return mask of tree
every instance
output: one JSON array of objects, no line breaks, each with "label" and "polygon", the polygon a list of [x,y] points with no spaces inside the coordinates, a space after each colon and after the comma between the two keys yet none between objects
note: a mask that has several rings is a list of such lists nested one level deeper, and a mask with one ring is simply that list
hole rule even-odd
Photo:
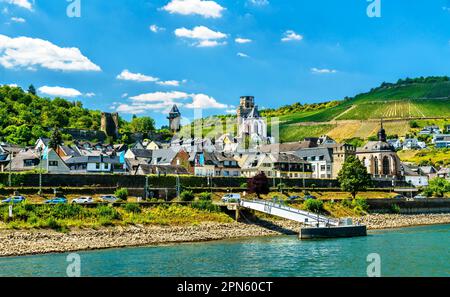
[{"label": "tree", "polygon": [[130,129],[132,133],[146,133],[153,132],[155,129],[155,120],[149,117],[142,117],[138,118],[134,116],[130,124]]},{"label": "tree", "polygon": [[349,156],[345,161],[341,170],[338,174],[338,180],[343,191],[350,192],[354,200],[357,193],[366,189],[371,186],[372,182],[371,177],[366,168],[359,159],[354,156]]},{"label": "tree", "polygon": [[28,89],[28,93],[34,95],[36,95],[36,90],[34,86],[32,85],[34,84],[31,84]]},{"label": "tree", "polygon": [[49,143],[49,147],[53,149],[54,150],[56,150],[58,146],[62,144],[62,136],[60,132],[59,128],[55,127],[52,132]]},{"label": "tree", "polygon": [[248,187],[248,192],[251,193],[255,193],[259,199],[261,194],[268,194],[270,190],[268,180],[264,172],[262,172],[252,178],[249,179],[247,183]]},{"label": "tree", "polygon": [[431,179],[428,186],[424,189],[423,193],[428,197],[434,196],[437,197],[444,197],[446,193],[450,192],[450,181],[446,180],[447,179],[436,177],[438,178]]}]

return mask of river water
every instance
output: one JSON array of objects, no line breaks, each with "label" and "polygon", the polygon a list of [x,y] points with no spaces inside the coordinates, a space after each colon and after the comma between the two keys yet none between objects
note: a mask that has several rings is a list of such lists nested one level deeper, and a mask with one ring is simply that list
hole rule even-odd
[{"label": "river water", "polygon": [[[79,252],[81,276],[256,276],[367,276],[367,266],[371,263],[367,261],[368,255],[374,253],[380,256],[380,270],[382,276],[450,276],[450,225],[436,225],[388,230],[370,231],[368,237],[301,241],[295,236],[282,236],[172,245],[134,248],[126,248]],[[68,254],[49,254],[45,255],[0,258],[0,276],[65,276],[68,265],[67,258]]]}]

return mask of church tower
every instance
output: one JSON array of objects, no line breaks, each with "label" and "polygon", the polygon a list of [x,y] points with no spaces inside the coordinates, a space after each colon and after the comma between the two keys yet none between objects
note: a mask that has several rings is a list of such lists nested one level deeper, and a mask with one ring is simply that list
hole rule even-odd
[{"label": "church tower", "polygon": [[386,132],[383,126],[383,119],[381,119],[381,127],[378,133],[378,141],[384,142],[388,141],[387,140]]},{"label": "church tower", "polygon": [[176,104],[175,106],[175,103],[169,113],[169,115],[167,118],[169,121],[169,127],[172,132],[179,132],[181,128],[181,114]]},{"label": "church tower", "polygon": [[255,103],[254,96],[243,96],[241,97],[240,98],[240,104],[237,110],[237,117],[239,122],[242,122],[242,119],[244,119],[248,116],[255,106]]}]

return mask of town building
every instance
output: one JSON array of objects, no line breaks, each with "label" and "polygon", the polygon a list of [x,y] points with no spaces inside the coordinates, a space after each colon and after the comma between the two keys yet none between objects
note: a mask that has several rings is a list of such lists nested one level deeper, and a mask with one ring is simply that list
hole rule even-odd
[{"label": "town building", "polygon": [[418,149],[422,149],[426,148],[426,143],[424,142],[418,141],[418,139],[416,138],[406,138],[403,143],[402,149],[406,150]]},{"label": "town building", "polygon": [[420,170],[420,168],[416,167],[409,166],[403,163],[402,162],[400,166],[401,170],[401,176],[404,178],[405,182],[415,187],[423,187],[428,186],[429,177]]},{"label": "town building", "polygon": [[438,135],[434,135],[432,141],[436,148],[449,148],[450,146],[450,134],[440,134]]},{"label": "town building", "polygon": [[315,148],[307,148],[298,150],[294,154],[299,157],[305,161],[309,162],[311,164],[312,174],[312,178],[332,178],[333,150],[332,148],[324,147],[319,147]]},{"label": "town building", "polygon": [[196,152],[193,159],[194,171],[195,176],[212,176],[233,177],[237,177],[241,175],[241,170],[239,166],[238,161],[231,155],[224,152],[216,152],[212,153],[204,151],[202,152]]},{"label": "town building", "polygon": [[280,154],[263,153],[249,154],[242,163],[241,174],[247,178],[253,177],[262,172],[269,178],[291,178],[293,179],[312,178],[312,169],[310,163],[293,154],[279,153]]},{"label": "town building", "polygon": [[441,131],[439,127],[435,125],[431,125],[433,126],[427,126],[422,129],[418,134],[421,135],[434,135],[441,134]]},{"label": "town building", "polygon": [[70,172],[76,174],[82,174],[105,173],[120,173],[122,174],[126,172],[126,168],[124,160],[121,160],[120,156],[85,156],[71,157],[65,161],[66,165],[70,168]]},{"label": "town building", "polygon": [[363,147],[356,150],[356,155],[362,162],[373,177],[378,178],[394,178],[400,176],[400,160],[394,148],[387,143],[386,133],[382,122],[381,127],[378,133],[378,141],[370,141],[363,146]]}]

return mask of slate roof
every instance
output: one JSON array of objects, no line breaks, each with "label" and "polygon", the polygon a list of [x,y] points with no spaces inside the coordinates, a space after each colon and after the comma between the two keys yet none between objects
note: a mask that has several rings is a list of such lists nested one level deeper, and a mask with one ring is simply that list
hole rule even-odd
[{"label": "slate roof", "polygon": [[138,158],[142,158],[151,159],[153,154],[151,150],[143,149],[131,149],[131,152]]},{"label": "slate roof", "polygon": [[294,154],[302,159],[307,158],[308,161],[314,161],[317,160],[313,158],[318,157],[319,157],[323,156],[323,160],[328,162],[332,162],[332,148],[324,147],[318,147],[316,148],[309,148],[301,149],[295,152]]},{"label": "slate roof", "polygon": [[189,173],[186,168],[185,168],[181,166],[161,165],[140,164],[136,170],[136,174],[139,171],[146,175],[149,174],[189,174]]},{"label": "slate roof", "polygon": [[102,163],[117,164],[121,164],[119,156],[76,156],[78,157],[73,157],[66,160],[65,163],[68,164],[74,164],[93,163]]},{"label": "slate roof", "polygon": [[171,163],[177,154],[177,152],[172,149],[168,148],[170,149],[161,149],[153,151],[151,162],[152,165],[161,165],[165,164],[167,165]]}]

